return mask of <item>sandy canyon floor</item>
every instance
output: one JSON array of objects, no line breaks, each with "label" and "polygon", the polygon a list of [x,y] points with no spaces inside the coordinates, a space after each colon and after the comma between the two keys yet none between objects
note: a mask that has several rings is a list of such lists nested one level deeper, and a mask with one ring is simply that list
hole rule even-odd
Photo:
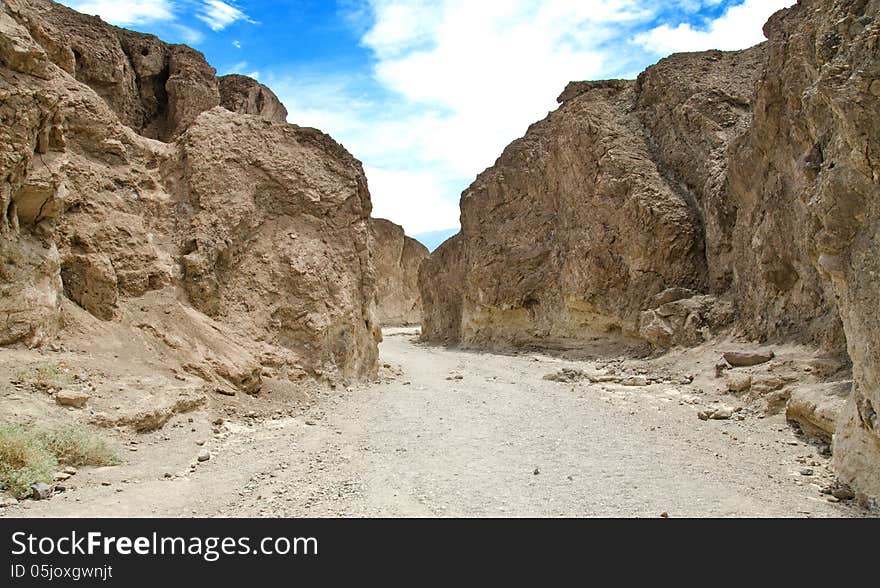
[{"label": "sandy canyon floor", "polygon": [[[159,432],[122,439],[123,464],[114,467],[83,469],[71,480],[76,487],[42,502],[26,501],[0,511],[1,516],[54,517],[620,517],[707,517],[848,517],[868,514],[851,503],[833,503],[817,489],[833,479],[828,457],[787,425],[783,416],[764,417],[746,408],[743,420],[699,420],[697,411],[731,399],[686,386],[655,385],[635,388],[585,382],[559,383],[542,378],[562,368],[588,365],[537,353],[509,355],[486,354],[421,345],[412,331],[388,333],[382,345],[383,382],[346,391],[323,392],[295,412],[230,417],[218,427],[209,411],[179,415]],[[206,447],[212,458],[199,464],[195,457]]]}]

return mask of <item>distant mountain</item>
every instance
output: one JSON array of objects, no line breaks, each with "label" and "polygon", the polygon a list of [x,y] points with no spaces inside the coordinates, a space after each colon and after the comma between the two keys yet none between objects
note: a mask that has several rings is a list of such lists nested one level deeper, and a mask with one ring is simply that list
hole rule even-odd
[{"label": "distant mountain", "polygon": [[457,228],[421,233],[412,236],[417,240],[427,247],[432,252],[440,246],[445,241],[459,232],[458,228]]}]

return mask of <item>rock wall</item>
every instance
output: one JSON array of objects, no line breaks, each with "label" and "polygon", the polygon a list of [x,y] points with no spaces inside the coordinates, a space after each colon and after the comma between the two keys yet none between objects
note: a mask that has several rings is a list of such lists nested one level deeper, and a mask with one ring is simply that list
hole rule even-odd
[{"label": "rock wall", "polygon": [[220,106],[220,84],[200,53],[186,47],[165,45],[154,37],[118,29],[45,0],[10,0],[0,7],[0,213],[0,344],[38,345],[65,334],[61,323],[79,320],[80,314],[65,316],[65,298],[87,311],[93,321],[109,321],[151,342],[148,346],[179,367],[218,386],[256,394],[264,377],[342,381],[373,377],[377,368],[376,278],[370,249],[370,199],[361,164],[329,137],[318,131],[278,122],[283,106],[250,101],[251,94],[268,97],[258,84],[241,82],[226,97],[235,113]]},{"label": "rock wall", "polygon": [[380,324],[384,327],[415,325],[420,324],[422,304],[418,284],[419,269],[422,263],[429,255],[427,248],[417,241],[405,235],[403,228],[385,219],[371,219],[370,223],[373,255],[377,278],[377,317]]},{"label": "rock wall", "polygon": [[[791,312],[776,313],[793,325],[816,326],[818,331],[841,320],[854,375],[853,390],[834,438],[835,461],[842,478],[869,493],[880,496],[880,424],[876,413],[880,408],[880,322],[876,310],[880,301],[880,246],[877,239],[880,228],[880,127],[877,122],[880,108],[880,3],[875,0],[804,0],[796,6],[775,15],[764,28],[769,40],[766,66],[757,97],[754,122],[748,132],[735,144],[731,156],[731,196],[743,205],[742,233],[754,235],[750,241],[744,238],[740,265],[745,267],[747,246],[760,255],[748,274],[743,272],[744,290],[766,297],[765,304],[779,311],[773,290],[763,290],[758,277],[777,267],[799,297],[791,299]],[[838,332],[828,329],[837,340]]]},{"label": "rock wall", "polygon": [[572,82],[560,98],[561,106],[506,149],[502,157],[461,196],[463,234],[441,247],[423,265],[420,281],[424,303],[424,338],[433,341],[484,346],[537,345],[552,347],[586,344],[599,338],[633,338],[660,347],[698,344],[725,329],[754,340],[812,344],[826,353],[847,352],[853,364],[854,389],[834,439],[836,461],[842,478],[869,493],[880,495],[880,324],[876,311],[880,298],[878,235],[880,71],[880,3],[876,0],[805,0],[773,16],[764,29],[769,42],[743,52],[675,55],[646,70],[635,82]]}]

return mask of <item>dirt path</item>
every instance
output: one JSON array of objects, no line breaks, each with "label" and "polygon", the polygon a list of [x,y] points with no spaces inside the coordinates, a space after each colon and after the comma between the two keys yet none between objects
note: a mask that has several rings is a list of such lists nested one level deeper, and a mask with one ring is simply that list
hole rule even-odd
[{"label": "dirt path", "polygon": [[[831,480],[827,460],[814,447],[797,438],[781,417],[701,422],[696,410],[714,399],[695,397],[682,387],[658,385],[645,388],[548,382],[542,376],[572,363],[541,355],[492,355],[421,346],[408,335],[388,336],[382,346],[382,361],[402,373],[392,381],[346,392],[326,393],[303,416],[227,422],[228,432],[211,439],[209,417],[171,429],[162,442],[146,445],[122,466],[78,473],[79,488],[43,502],[28,502],[6,510],[4,516],[514,516],[682,516],[859,516],[857,508],[829,502],[817,492],[819,482]],[[212,458],[189,471],[199,449],[193,440],[207,431]],[[814,469],[813,476],[803,476],[804,461]]]}]

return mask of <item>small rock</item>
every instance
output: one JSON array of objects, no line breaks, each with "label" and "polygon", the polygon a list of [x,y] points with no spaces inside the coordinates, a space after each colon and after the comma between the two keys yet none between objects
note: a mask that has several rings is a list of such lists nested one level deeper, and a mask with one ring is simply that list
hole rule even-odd
[{"label": "small rock", "polygon": [[814,472],[814,470],[810,468],[801,468],[799,473],[803,476],[813,476]]},{"label": "small rock", "polygon": [[103,481],[102,483],[101,481],[101,485],[106,487],[111,486],[111,482],[107,481]]},{"label": "small rock", "polygon": [[199,452],[197,459],[199,462],[203,462],[207,461],[211,459],[211,455],[209,450],[206,447]]},{"label": "small rock", "polygon": [[78,472],[77,468],[70,466],[63,468],[63,472],[70,475],[71,476],[76,475]]},{"label": "small rock", "polygon": [[723,354],[724,360],[733,367],[749,367],[767,363],[775,357],[775,353],[771,351],[766,353],[760,352],[728,352]]},{"label": "small rock", "polygon": [[169,472],[165,472],[163,476],[163,477],[167,479],[173,477],[173,474]]},{"label": "small rock", "polygon": [[312,420],[306,420],[305,423],[305,425],[310,426],[315,426],[316,424],[316,422]]},{"label": "small rock", "polygon": [[71,477],[71,475],[63,472],[56,472],[54,476],[54,480],[57,481],[65,481]]},{"label": "small rock", "polygon": [[629,387],[644,387],[649,385],[650,383],[646,376],[641,375],[639,376],[630,376],[623,379],[620,382],[621,385]]},{"label": "small rock", "polygon": [[709,420],[709,414],[711,414],[707,411],[700,411],[696,414],[700,420],[707,421]]},{"label": "small rock", "polygon": [[660,514],[661,519],[662,518],[669,518],[669,516],[668,512],[665,511]]},{"label": "small rock", "polygon": [[65,406],[77,408],[83,408],[86,404],[90,397],[89,395],[81,391],[64,390],[59,392],[55,396],[56,403],[62,406]]},{"label": "small rock", "polygon": [[222,418],[218,418],[213,421],[212,424],[218,426],[222,426],[225,422],[225,420],[221,417]]},{"label": "small rock", "polygon": [[50,497],[52,492],[52,488],[48,484],[42,483],[36,483],[31,485],[32,497],[35,500],[44,500]]},{"label": "small rock", "polygon": [[221,395],[232,397],[236,396],[236,391],[231,388],[222,386],[217,386],[214,388],[214,392]]},{"label": "small rock", "polygon": [[533,475],[539,475],[540,473],[540,472],[539,468],[535,468],[533,472]]}]

